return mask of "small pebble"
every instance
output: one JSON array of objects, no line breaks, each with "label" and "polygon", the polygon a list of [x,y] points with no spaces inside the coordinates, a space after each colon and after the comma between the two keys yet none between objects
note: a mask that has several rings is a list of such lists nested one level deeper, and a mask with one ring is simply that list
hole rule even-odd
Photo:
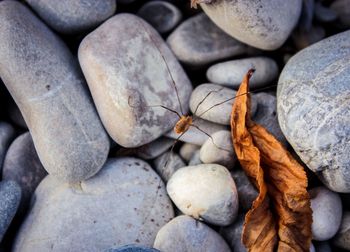
[{"label": "small pebble", "polygon": [[185,167],[186,165],[179,155],[173,152],[168,151],[158,157],[154,160],[154,167],[157,172],[162,179],[166,183],[170,178],[173,174],[175,172],[180,168]]},{"label": "small pebble", "polygon": [[207,252],[230,252],[228,245],[222,237],[212,229],[203,223],[196,220],[188,216],[183,215],[175,218],[161,228],[157,235],[153,246],[161,251],[168,252],[177,252],[181,251],[192,252],[196,252],[200,251]]},{"label": "small pebble", "polygon": [[0,122],[0,174],[3,166],[3,162],[8,148],[12,140],[14,139],[15,135],[15,131],[14,129],[9,123],[5,122]]},{"label": "small pebble", "polygon": [[211,224],[223,226],[228,225],[233,222],[237,215],[238,209],[238,196],[235,183],[227,169],[221,165],[213,164],[200,164],[202,165],[190,166],[181,168],[175,172],[168,182],[167,187],[167,191],[170,197],[177,207],[185,214],[193,217],[197,219],[201,219]]},{"label": "small pebble", "polygon": [[142,246],[132,245],[128,245],[121,247],[117,248],[113,248],[103,251],[106,252],[160,252],[159,250],[152,248]]},{"label": "small pebble", "polygon": [[346,250],[350,250],[350,212],[348,211],[346,212],[344,212],[343,215],[340,228],[339,228],[338,232],[334,238],[333,240],[333,244],[338,247]]},{"label": "small pebble", "polygon": [[195,152],[200,149],[200,146],[198,145],[193,144],[189,143],[184,143],[181,147],[179,151],[179,154],[184,161],[188,163]]},{"label": "small pebble", "polygon": [[245,215],[243,214],[239,214],[235,222],[232,224],[226,227],[224,227],[220,229],[220,233],[225,239],[227,241],[233,252],[247,252],[247,250],[243,244],[241,240],[243,227]]}]

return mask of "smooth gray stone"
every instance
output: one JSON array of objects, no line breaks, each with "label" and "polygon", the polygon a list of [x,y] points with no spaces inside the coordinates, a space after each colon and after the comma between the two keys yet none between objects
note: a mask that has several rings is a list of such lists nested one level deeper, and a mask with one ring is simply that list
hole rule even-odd
[{"label": "smooth gray stone", "polygon": [[169,138],[163,137],[161,137],[152,142],[145,145],[139,147],[135,149],[135,155],[141,158],[146,160],[153,159],[158,157],[164,153],[170,148],[171,148],[174,143],[174,140]]},{"label": "smooth gray stone", "polygon": [[243,54],[247,51],[247,46],[232,38],[220,29],[204,14],[200,14],[189,18],[183,22],[171,33],[167,39],[167,42],[174,53],[179,60],[184,63],[191,66],[202,66],[218,60]]},{"label": "smooth gray stone", "polygon": [[178,169],[171,177],[167,184],[167,190],[168,194],[176,206],[185,214],[204,221],[211,224],[222,226],[231,224],[236,218],[238,210],[238,196],[234,180],[232,178],[228,170],[223,166],[215,164],[201,164],[194,166],[188,166]]},{"label": "smooth gray stone", "polygon": [[226,167],[229,170],[233,168],[237,160],[232,143],[231,132],[228,130],[222,130],[224,131],[219,131],[212,134],[212,138],[207,139],[205,143],[202,146],[200,150],[200,159],[203,163],[208,164],[212,163],[219,164]]},{"label": "smooth gray stone", "polygon": [[113,248],[103,251],[106,252],[160,252],[159,250],[152,248],[142,246],[132,245],[127,245],[117,248]]},{"label": "smooth gray stone", "polygon": [[316,2],[315,5],[315,11],[314,16],[317,21],[325,23],[335,21],[337,18],[337,13],[333,10],[324,6],[319,2]]},{"label": "smooth gray stone", "polygon": [[179,151],[179,154],[184,161],[188,163],[193,155],[194,155],[194,153],[200,149],[200,146],[198,145],[193,144],[189,143],[184,143],[181,147]]},{"label": "smooth gray stone", "polygon": [[247,58],[228,61],[220,63],[213,65],[207,70],[206,75],[209,81],[217,84],[226,85],[235,89],[238,89],[241,83],[244,76],[249,69],[253,68],[256,70],[250,80],[249,85],[250,89],[254,89],[263,87],[270,84],[274,80],[278,77],[278,66],[274,60],[266,57],[250,57],[252,58]]},{"label": "smooth gray stone", "polygon": [[257,1],[236,0],[238,1],[224,0],[222,1],[211,1],[211,3],[201,3],[200,5],[204,11],[210,18],[215,23],[224,31],[243,43],[265,50],[274,50],[280,47],[286,40],[297,23],[301,12],[302,0],[296,0],[287,1],[283,0]]},{"label": "smooth gray stone", "polygon": [[187,252],[196,252],[200,251],[207,252],[231,252],[227,244],[221,236],[212,229],[206,225],[188,216],[183,215],[175,218],[168,223],[159,231],[157,235],[153,246],[161,251],[172,252],[186,251]]},{"label": "smooth gray stone", "polygon": [[[121,146],[129,148],[141,146],[154,140],[175,126],[178,119],[177,115],[161,107],[146,107],[156,105],[162,105],[177,111],[181,114],[180,99],[184,114],[188,112],[188,102],[192,89],[191,83],[177,60],[155,29],[140,18],[131,14],[117,14],[84,38],[79,47],[79,60],[101,119],[109,135]],[[177,88],[179,96],[178,100],[174,84]]]},{"label": "smooth gray stone", "polygon": [[116,12],[116,0],[110,0],[97,1],[93,0],[77,0],[73,1],[69,0],[25,0],[36,13],[52,28],[60,33],[69,34],[73,34],[80,33],[97,26]]},{"label": "smooth gray stone", "polygon": [[245,215],[243,214],[239,214],[235,222],[232,224],[226,227],[224,227],[220,229],[220,233],[225,239],[228,243],[233,252],[247,252],[247,250],[243,244],[241,240],[242,233]]},{"label": "smooth gray stone", "polygon": [[171,31],[178,25],[182,18],[182,14],[180,10],[174,5],[168,2],[162,1],[151,1],[153,2],[148,2],[141,7],[137,13],[141,17],[153,26],[159,33],[163,34]]},{"label": "smooth gray stone", "polygon": [[83,180],[92,176],[101,168],[107,157],[109,149],[109,141],[87,92],[84,86],[85,82],[76,60],[63,42],[40,21],[28,8],[16,1],[1,1],[0,6],[0,75],[6,86],[19,107],[31,133],[36,150],[41,161],[47,171],[61,180],[72,182]]},{"label": "smooth gray stone", "polygon": [[333,240],[333,244],[338,247],[346,250],[350,250],[350,212],[348,211],[346,212],[344,212],[343,215],[341,225],[336,235]]},{"label": "smooth gray stone", "polygon": [[281,129],[278,121],[277,112],[277,101],[275,96],[264,92],[260,92],[262,93],[257,93],[252,96],[251,100],[256,100],[257,108],[256,112],[252,118],[255,122],[261,125],[271,133],[279,141],[285,146],[287,146],[287,141]]},{"label": "smooth gray stone", "polygon": [[336,12],[338,19],[343,28],[350,28],[350,5],[348,0],[334,0],[330,6],[331,9]]},{"label": "smooth gray stone", "polygon": [[19,251],[23,252],[30,251],[81,251],[92,252],[103,251],[112,247],[128,244],[139,244],[145,246],[151,246],[159,229],[173,218],[174,214],[171,202],[166,193],[165,186],[159,177],[146,162],[135,158],[109,159],[102,170],[91,179],[72,185],[60,183],[50,175],[45,178],[35,191],[33,207],[21,227],[14,243],[13,251]]},{"label": "smooth gray stone", "polygon": [[[192,113],[201,118],[212,122],[224,125],[230,125],[230,121],[232,106],[235,100],[236,92],[235,90],[219,85],[207,83],[206,84],[202,84],[196,87],[193,91],[190,98],[190,108]],[[255,114],[257,108],[257,104],[254,99],[251,102],[251,114]]]},{"label": "smooth gray stone", "polygon": [[16,182],[12,181],[1,181],[0,184],[0,203],[1,201],[0,208],[0,242],[1,242],[4,235],[12,220],[15,215],[21,199],[21,189],[17,184]]},{"label": "smooth gray stone", "polygon": [[311,200],[312,218],[313,216],[312,228],[313,240],[321,241],[325,241],[331,239],[337,232],[341,224],[342,214],[342,203],[340,197],[337,193],[331,191],[324,187],[317,187],[310,190],[309,192]]},{"label": "smooth gray stone", "polygon": [[3,166],[3,162],[5,158],[6,153],[11,142],[14,139],[15,135],[15,131],[11,124],[10,124],[6,122],[0,122],[0,171],[1,171]]},{"label": "smooth gray stone", "polygon": [[22,193],[21,202],[19,209],[22,213],[26,211],[29,205],[31,197],[35,190],[38,185],[41,181],[47,174],[47,173],[40,161],[35,149],[31,136],[29,132],[27,132],[19,136],[13,141],[8,150],[4,162],[2,176],[4,180],[12,180],[18,183],[21,188]]},{"label": "smooth gray stone", "polygon": [[236,169],[230,172],[236,184],[237,189],[238,193],[239,205],[241,209],[245,212],[251,209],[253,201],[257,198],[258,194],[259,194],[257,190],[246,175],[244,171],[241,169]]},{"label": "smooth gray stone", "polygon": [[188,163],[188,166],[193,166],[197,165],[202,164],[204,163],[200,160],[200,150],[197,150],[192,156]]},{"label": "smooth gray stone", "polygon": [[154,167],[157,172],[162,179],[166,183],[170,178],[173,174],[175,172],[180,168],[185,167],[186,165],[179,155],[173,152],[168,151],[163,154],[154,160]]},{"label": "smooth gray stone", "polygon": [[315,172],[326,186],[335,192],[350,192],[350,155],[350,125],[350,101],[349,97],[350,93],[350,46],[350,30],[327,38],[299,52],[288,61],[280,76],[277,92],[277,102],[278,120],[283,133],[301,159],[311,170]]}]

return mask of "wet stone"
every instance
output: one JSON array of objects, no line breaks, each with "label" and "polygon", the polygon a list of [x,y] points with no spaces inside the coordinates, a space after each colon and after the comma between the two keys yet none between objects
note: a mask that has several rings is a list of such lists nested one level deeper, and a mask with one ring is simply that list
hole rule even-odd
[{"label": "wet stone", "polygon": [[5,122],[0,122],[0,172],[1,172],[3,165],[3,163],[6,153],[11,142],[14,139],[15,135],[15,131],[14,129],[9,123]]},{"label": "wet stone", "polygon": [[157,172],[163,180],[166,183],[170,178],[173,174],[175,172],[180,168],[185,167],[186,165],[179,155],[173,152],[168,151],[160,156],[154,160],[154,167]]}]

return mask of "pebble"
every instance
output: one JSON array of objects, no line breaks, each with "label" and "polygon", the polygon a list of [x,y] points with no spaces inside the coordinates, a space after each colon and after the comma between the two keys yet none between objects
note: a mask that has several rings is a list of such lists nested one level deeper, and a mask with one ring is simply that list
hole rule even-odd
[{"label": "pebble", "polygon": [[15,215],[21,199],[21,189],[17,184],[16,182],[12,181],[0,181],[0,203],[1,201],[0,208],[0,242],[1,242],[4,235],[12,220]]},{"label": "pebble", "polygon": [[19,212],[23,213],[27,210],[33,193],[38,185],[41,181],[47,174],[47,173],[40,161],[35,149],[30,133],[26,132],[27,133],[22,134],[15,139],[10,146],[6,154],[4,162],[2,176],[4,180],[12,180],[18,183],[22,190],[21,203],[19,207]]},{"label": "pebble", "polygon": [[226,227],[224,227],[220,229],[220,233],[225,239],[228,243],[233,252],[247,252],[247,250],[241,241],[241,239],[243,227],[245,215],[243,214],[239,214],[235,222],[232,224]]},{"label": "pebble", "polygon": [[221,165],[213,164],[200,164],[202,165],[190,166],[178,169],[171,177],[167,184],[167,191],[170,197],[177,207],[185,214],[204,221],[211,224],[222,226],[231,224],[237,216],[238,208],[238,196],[235,183],[227,169]]},{"label": "pebble", "polygon": [[166,137],[161,137],[145,145],[139,147],[135,149],[135,155],[143,159],[148,160],[158,157],[167,151],[174,144],[174,140]]},{"label": "pebble", "polygon": [[204,14],[200,14],[187,19],[183,22],[171,33],[167,39],[167,42],[178,59],[185,64],[194,67],[199,67],[218,60],[243,54],[247,51],[247,46],[232,38],[220,29]]},{"label": "pebble", "polygon": [[35,195],[35,202],[30,212],[27,216],[18,233],[15,241],[13,251],[54,251],[103,251],[112,247],[128,244],[139,244],[145,246],[152,246],[156,235],[160,228],[172,219],[174,214],[171,202],[166,193],[165,186],[159,177],[146,162],[135,158],[120,158],[118,159],[109,159],[101,171],[91,179],[72,185],[60,183],[50,175],[43,180],[36,190]]},{"label": "pebble", "polygon": [[11,142],[15,136],[15,130],[12,126],[12,125],[6,122],[4,122],[0,121],[0,173],[3,166],[3,162],[8,148]]},{"label": "pebble", "polygon": [[[327,38],[299,52],[288,61],[280,76],[277,92],[277,107],[279,124],[288,141],[302,160],[312,171],[316,172],[324,184],[330,189],[337,192],[350,192],[350,174],[347,167],[350,167],[350,147],[348,143],[350,138],[350,112],[349,108],[350,104],[349,94],[350,90],[349,80],[350,76],[350,30]],[[315,62],[315,55],[318,55]]]},{"label": "pebble", "polygon": [[97,26],[116,12],[116,0],[110,0],[99,1],[89,0],[77,0],[79,1],[62,0],[58,1],[54,0],[25,0],[36,13],[52,28],[60,33],[67,34],[74,34],[81,33]]},{"label": "pebble", "polygon": [[194,153],[200,149],[200,146],[194,144],[188,143],[184,143],[181,147],[179,151],[179,154],[181,157],[185,162],[189,162],[191,158],[194,154]]},{"label": "pebble", "polygon": [[330,6],[330,7],[337,15],[339,21],[341,25],[345,28],[350,28],[350,8],[349,1],[347,0],[334,0]]},{"label": "pebble", "polygon": [[333,240],[333,244],[338,247],[346,250],[350,250],[350,212],[348,211],[346,212],[344,212],[343,215],[341,225],[336,235]]},{"label": "pebble", "polygon": [[[199,130],[194,127],[190,127],[180,139],[180,141],[184,142],[198,145],[202,145],[209,137],[208,135],[211,135],[216,132],[219,131],[227,129],[227,127],[223,125],[217,124],[200,118],[196,118],[196,119],[193,123],[201,129]],[[180,135],[177,134],[172,130],[165,134],[166,137],[171,137],[169,138],[177,139]]]},{"label": "pebble", "polygon": [[315,5],[315,11],[314,16],[317,21],[324,23],[332,22],[336,20],[337,18],[337,13],[333,10],[322,5],[322,3],[318,2],[316,2]]},{"label": "pebble", "polygon": [[212,3],[204,3],[200,4],[201,7],[214,23],[227,33],[238,40],[251,46],[265,50],[274,50],[280,47],[286,40],[297,23],[301,12],[302,0],[296,0],[289,1],[281,0],[259,1],[248,1],[241,0],[237,1],[212,1]]},{"label": "pebble", "polygon": [[197,150],[193,155],[188,163],[189,166],[193,166],[201,164],[203,164],[203,163],[200,159],[200,150]]},{"label": "pebble", "polygon": [[342,217],[342,203],[340,197],[337,193],[331,191],[324,187],[317,187],[310,190],[309,192],[311,200],[311,206],[313,213],[312,215],[313,219],[312,228],[313,240],[321,241],[325,241],[331,239],[337,232],[340,226]]},{"label": "pebble", "polygon": [[249,86],[251,90],[263,87],[267,85],[271,84],[271,82],[277,78],[279,73],[277,64],[274,60],[266,57],[250,57],[252,58],[247,58],[228,61],[216,64],[208,68],[206,75],[209,81],[217,84],[226,85],[234,89],[238,89],[242,81],[243,77],[249,69],[254,68],[256,70],[250,80]]},{"label": "pebble", "polygon": [[186,165],[179,155],[173,152],[168,151],[160,156],[154,160],[154,167],[157,172],[159,175],[163,180],[163,181],[167,182],[173,174],[175,172],[180,168],[185,167]]},{"label": "pebble", "polygon": [[143,246],[131,245],[127,245],[118,248],[114,248],[103,251],[106,252],[160,252],[159,250],[152,248]]},{"label": "pebble", "polygon": [[200,159],[203,163],[207,164],[214,163],[224,166],[229,169],[233,168],[236,162],[237,158],[234,151],[232,143],[231,132],[227,130],[222,130],[224,131],[219,131],[214,133],[211,138],[207,139],[207,140],[202,146],[200,150]]},{"label": "pebble", "polygon": [[131,14],[118,14],[107,21],[83,39],[80,45],[78,54],[80,63],[88,84],[101,119],[109,135],[120,145],[128,148],[137,147],[151,142],[162,135],[173,127],[179,118],[175,114],[161,107],[146,107],[156,105],[162,105],[180,112],[179,104],[172,79],[175,81],[184,114],[188,111],[188,102],[192,87],[189,79],[173,54],[156,30],[140,18]]},{"label": "pebble", "polygon": [[253,95],[251,100],[256,100],[257,105],[258,108],[252,119],[257,123],[261,125],[267,129],[272,135],[285,146],[287,146],[287,141],[281,129],[278,121],[277,112],[277,103],[276,96],[270,94],[265,92],[261,92]]},{"label": "pebble", "polygon": [[[192,113],[201,118],[216,123],[224,125],[230,125],[230,121],[232,106],[235,100],[234,98],[236,95],[236,91],[229,88],[214,84],[206,83],[207,84],[202,84],[196,87],[193,91],[190,98],[190,108]],[[251,110],[251,114],[255,114],[257,107],[257,103],[255,103],[255,100],[252,100]],[[213,106],[227,100],[229,101],[214,107]],[[196,109],[199,103],[200,104],[197,110]]]},{"label": "pebble", "polygon": [[168,223],[159,231],[157,235],[153,246],[161,251],[168,252],[176,252],[180,251],[193,252],[201,251],[206,252],[231,252],[227,244],[223,238],[216,232],[212,229],[203,223],[196,220],[188,216],[183,215],[175,218]]},{"label": "pebble", "polygon": [[182,18],[182,14],[180,10],[174,5],[168,2],[162,1],[151,1],[153,2],[148,2],[141,7],[137,13],[141,17],[154,27],[158,32],[162,34],[167,33],[171,31],[178,25]]},{"label": "pebble", "polygon": [[16,1],[1,1],[0,6],[0,75],[4,83],[19,107],[30,130],[36,149],[41,161],[48,172],[63,181],[72,182],[83,180],[92,176],[101,168],[107,157],[109,149],[109,141],[85,88],[85,81],[80,72],[78,64],[65,44],[38,19],[27,7]]},{"label": "pebble", "polygon": [[241,169],[236,169],[230,172],[236,184],[237,189],[238,193],[239,203],[241,210],[246,211],[250,210],[254,200],[256,199],[259,193],[246,175],[245,172]]}]

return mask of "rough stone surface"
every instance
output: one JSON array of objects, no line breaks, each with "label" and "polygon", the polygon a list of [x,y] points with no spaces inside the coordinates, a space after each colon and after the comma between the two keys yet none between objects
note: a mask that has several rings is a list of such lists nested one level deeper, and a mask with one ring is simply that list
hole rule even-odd
[{"label": "rough stone surface", "polygon": [[98,1],[90,0],[78,0],[74,1],[66,0],[62,0],[58,1],[54,0],[25,0],[36,13],[51,27],[60,33],[69,34],[79,33],[95,27],[114,14],[116,7],[116,0],[111,0]]},{"label": "rough stone surface", "polygon": [[342,203],[340,197],[337,193],[331,191],[324,187],[317,187],[312,189],[309,193],[311,198],[311,207],[313,212],[312,217],[313,217],[312,228],[313,240],[324,241],[328,240],[334,236],[337,232],[340,226],[342,217]]},{"label": "rough stone surface", "polygon": [[[218,85],[214,84],[206,83],[207,84],[202,84],[196,87],[193,91],[190,98],[190,108],[192,113],[201,118],[213,122],[224,125],[230,125],[230,120],[232,105],[234,102],[236,94],[235,90]],[[251,111],[251,115],[255,113],[257,107],[257,103],[252,99]],[[196,109],[198,105],[198,109]]]},{"label": "rough stone surface", "polygon": [[110,19],[84,38],[79,48],[79,60],[101,119],[110,136],[119,144],[127,148],[141,146],[154,140],[173,127],[178,119],[177,115],[161,107],[146,107],[156,105],[162,105],[181,112],[174,85],[176,85],[184,114],[188,111],[188,102],[192,87],[188,78],[175,57],[160,36],[157,31],[139,17],[131,14],[119,14]]},{"label": "rough stone surface", "polygon": [[211,138],[207,139],[207,140],[202,146],[200,150],[200,159],[203,163],[207,164],[214,163],[222,165],[229,169],[233,168],[237,159],[233,148],[231,136],[231,132],[227,130],[219,131],[214,133]]},{"label": "rough stone surface", "polygon": [[1,181],[0,184],[0,203],[1,201],[0,208],[0,242],[1,242],[4,235],[13,218],[15,215],[21,199],[21,190],[17,183],[13,181]]},{"label": "rough stone surface", "polygon": [[180,10],[174,5],[170,3],[163,1],[153,1],[145,4],[141,7],[137,14],[149,23],[161,34],[169,32],[175,28],[182,19],[182,14]]},{"label": "rough stone surface", "polygon": [[65,44],[53,33],[33,14],[23,5],[16,1],[1,1],[0,6],[0,76],[19,107],[31,133],[37,151],[41,161],[48,172],[62,180],[71,182],[86,179],[95,174],[102,166],[106,159],[109,149],[109,141],[95,110],[84,87],[84,79],[80,72],[78,64]]},{"label": "rough stone surface", "polygon": [[36,190],[34,205],[21,227],[16,238],[13,251],[19,251],[23,252],[30,251],[103,251],[112,247],[133,244],[139,244],[145,246],[152,246],[156,235],[160,228],[168,222],[174,215],[170,200],[167,196],[163,182],[146,162],[135,158],[121,158],[119,159],[110,159],[96,176],[88,180],[72,185],[62,184],[49,175],[41,183]]},{"label": "rough stone surface", "polygon": [[238,89],[242,81],[243,77],[249,69],[253,68],[256,70],[254,74],[251,78],[249,84],[250,89],[260,88],[266,85],[271,85],[271,82],[277,78],[278,74],[278,67],[275,61],[269,58],[265,57],[250,57],[252,58],[247,58],[228,61],[216,64],[212,66],[208,69],[206,74],[209,81],[213,83],[230,86],[235,89]]},{"label": "rough stone surface", "polygon": [[118,248],[114,248],[103,251],[105,252],[160,252],[159,250],[152,248],[142,246],[132,245],[128,245]]},{"label": "rough stone surface", "polygon": [[349,1],[347,0],[336,0],[331,4],[330,8],[337,14],[338,19],[343,27],[346,28],[350,28],[350,8]]},{"label": "rough stone surface", "polygon": [[200,149],[200,146],[198,145],[188,143],[184,143],[181,147],[179,151],[179,154],[181,157],[185,162],[189,162],[191,158],[196,151]]},{"label": "rough stone surface", "polygon": [[8,148],[11,142],[15,136],[15,131],[14,129],[9,123],[5,122],[0,122],[0,171],[1,171],[3,164],[4,159]]},{"label": "rough stone surface", "polygon": [[175,218],[164,226],[157,234],[156,239],[153,246],[161,251],[172,252],[184,251],[189,252],[196,252],[200,251],[207,252],[231,252],[227,244],[222,237],[208,226],[188,216],[183,215]]},{"label": "rough stone surface", "polygon": [[173,152],[170,152],[170,151],[163,154],[154,160],[154,165],[155,169],[160,176],[163,180],[165,182],[167,182],[173,174],[175,172],[180,168],[185,167],[186,165],[179,155]]},{"label": "rough stone surface", "polygon": [[22,190],[21,203],[19,209],[23,214],[29,205],[30,199],[36,188],[43,178],[48,174],[42,165],[37,154],[34,146],[33,141],[29,132],[27,132],[17,137],[13,142],[7,151],[6,156],[4,162],[2,176],[4,180],[12,180],[18,183]]},{"label": "rough stone surface", "polygon": [[172,50],[179,60],[184,63],[191,66],[201,66],[222,59],[242,54],[247,51],[247,46],[232,38],[220,29],[204,14],[198,14],[198,15],[190,18],[181,23],[170,35],[167,40],[167,42],[170,46]]},{"label": "rough stone surface", "polygon": [[204,11],[210,18],[215,23],[224,31],[240,41],[255,47],[266,50],[274,50],[281,46],[289,36],[292,30],[298,21],[301,11],[301,0],[293,0],[289,1],[281,0],[259,1],[247,1],[243,0],[233,1],[223,0],[225,1],[214,1],[209,4],[202,3],[200,5]]},{"label": "rough stone surface", "polygon": [[[277,107],[279,124],[288,141],[302,160],[312,171],[316,172],[324,184],[333,191],[342,192],[350,192],[350,155],[350,125],[350,98],[350,86],[349,82],[350,74],[350,30],[327,38],[299,52],[288,61],[280,76],[277,92]],[[317,60],[314,59],[317,54]]]},{"label": "rough stone surface", "polygon": [[241,241],[242,232],[243,228],[245,214],[239,214],[235,222],[232,224],[226,227],[220,229],[220,233],[225,239],[228,243],[233,252],[247,252],[246,248],[245,247]]},{"label": "rough stone surface", "polygon": [[202,165],[188,166],[177,170],[170,179],[167,184],[167,191],[170,197],[175,204],[184,214],[189,215],[197,219],[202,219],[206,222],[216,225],[228,225],[233,222],[237,215],[238,209],[238,196],[235,183],[227,169],[221,165],[213,164],[200,164]]},{"label": "rough stone surface", "polygon": [[350,212],[348,211],[346,212],[344,212],[342,219],[341,226],[333,240],[334,245],[335,245],[340,248],[347,250],[350,250]]}]

